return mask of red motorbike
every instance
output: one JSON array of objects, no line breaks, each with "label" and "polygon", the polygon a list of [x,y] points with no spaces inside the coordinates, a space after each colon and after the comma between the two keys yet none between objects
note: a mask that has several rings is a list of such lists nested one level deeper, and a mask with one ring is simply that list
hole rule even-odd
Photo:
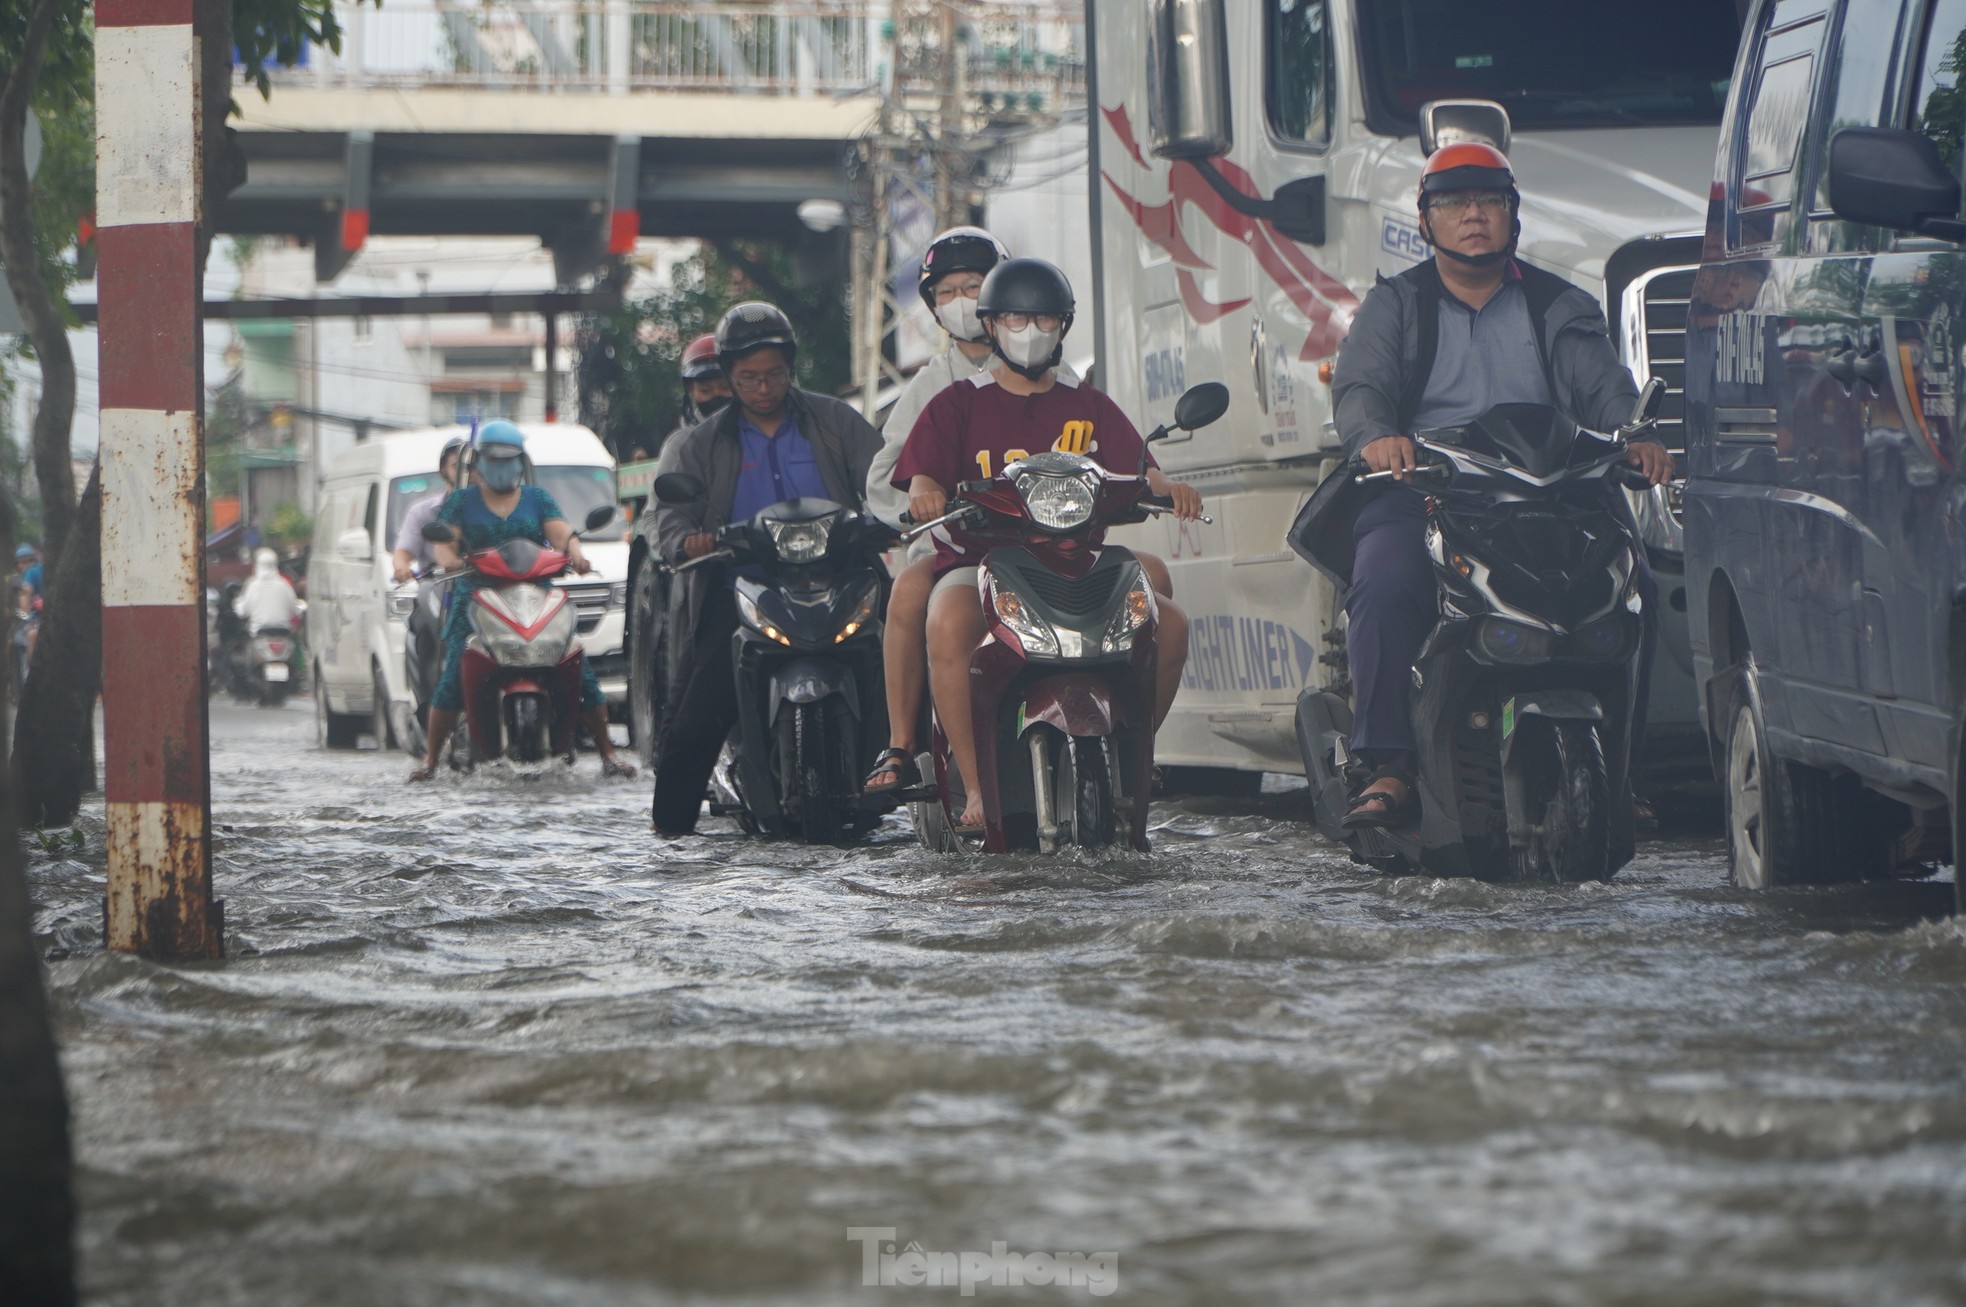
[{"label": "red motorbike", "polygon": [[[984,819],[983,849],[994,853],[1104,847],[1119,841],[1145,852],[1152,765],[1158,605],[1144,569],[1129,549],[1095,543],[1106,527],[1143,521],[1171,505],[1149,493],[1145,476],[1114,473],[1081,455],[1052,451],[1013,461],[992,479],[963,482],[944,516],[912,528],[905,540],[952,521],[989,544],[979,564],[978,586],[987,626],[970,662],[971,708]],[[929,850],[954,851],[964,846],[954,824],[967,801],[939,717],[932,732],[932,753],[917,760],[925,776],[932,766],[938,797],[915,797],[910,805],[918,837]],[[1228,391],[1219,383],[1203,383],[1184,394],[1176,405],[1175,427],[1191,431],[1215,421],[1228,407]],[[1150,443],[1169,434],[1164,425],[1146,437]]]},{"label": "red motorbike", "polygon": [[[552,752],[573,762],[581,689],[581,647],[577,638],[578,615],[565,590],[549,583],[570,566],[567,553],[519,539],[468,553],[462,568],[436,580],[446,581],[470,571],[488,583],[470,592],[470,635],[460,666],[464,704],[462,735],[449,742],[449,759],[455,769],[502,757],[515,762],[538,762]],[[615,514],[611,505],[590,512],[586,525],[588,532],[605,525]],[[424,528],[425,539],[452,541],[447,525],[432,523]]]}]

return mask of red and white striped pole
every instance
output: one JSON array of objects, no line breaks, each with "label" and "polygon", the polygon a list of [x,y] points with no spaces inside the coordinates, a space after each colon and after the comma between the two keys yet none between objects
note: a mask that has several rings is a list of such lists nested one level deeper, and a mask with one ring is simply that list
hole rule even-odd
[{"label": "red and white striped pole", "polygon": [[202,366],[201,298],[196,251],[200,204],[200,61],[193,0],[98,0],[96,11],[97,201],[105,756],[108,844],[107,946],[160,959],[217,958],[223,945],[220,906],[211,899],[208,721],[204,688]]}]

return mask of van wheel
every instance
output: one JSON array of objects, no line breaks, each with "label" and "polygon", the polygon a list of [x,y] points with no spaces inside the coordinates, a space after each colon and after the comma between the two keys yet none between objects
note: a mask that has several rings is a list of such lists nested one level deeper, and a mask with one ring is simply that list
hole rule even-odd
[{"label": "van wheel", "polygon": [[1838,776],[1771,753],[1756,684],[1753,660],[1732,670],[1735,678],[1727,700],[1724,780],[1730,877],[1738,887],[1761,890],[1790,885],[1847,882],[1885,873],[1884,845],[1866,794],[1853,776]]},{"label": "van wheel", "polygon": [[325,682],[317,663],[313,680],[318,746],[328,749],[348,750],[356,748],[366,721],[361,715],[334,712],[329,706]]}]

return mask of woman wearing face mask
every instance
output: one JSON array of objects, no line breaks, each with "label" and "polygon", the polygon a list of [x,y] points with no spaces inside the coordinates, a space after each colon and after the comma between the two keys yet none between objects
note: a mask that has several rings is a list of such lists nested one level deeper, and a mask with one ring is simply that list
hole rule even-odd
[{"label": "woman wearing face mask", "polygon": [[[1055,370],[1074,315],[1073,291],[1061,270],[1041,259],[1019,258],[1000,262],[983,281],[977,308],[996,360],[989,372],[950,386],[933,399],[913,427],[892,477],[892,485],[906,490],[913,519],[923,522],[943,515],[950,488],[963,480],[996,475],[1012,460],[1053,449],[1082,454],[1110,469],[1132,475],[1141,465],[1144,445],[1136,428],[1108,396]],[[940,720],[965,781],[969,804],[958,825],[965,830],[981,826],[982,801],[975,777],[974,737],[969,715],[969,658],[985,629],[975,565],[983,546],[952,525],[936,529],[935,583],[927,612],[930,678]],[[1165,563],[1150,554],[1135,552],[1159,596],[1156,728],[1171,705],[1186,658],[1187,620],[1173,602]],[[1190,485],[1172,480],[1149,461],[1147,479],[1152,493],[1169,496],[1177,516],[1191,520],[1201,513],[1201,497]]]},{"label": "woman wearing face mask", "polygon": [[[435,519],[454,528],[459,543],[433,542],[432,552],[439,567],[448,572],[460,566],[462,554],[521,538],[565,552],[575,573],[591,572],[580,542],[551,493],[529,482],[531,464],[524,451],[524,436],[514,424],[503,420],[487,423],[477,433],[469,452],[472,483],[448,495]],[[470,631],[468,594],[455,594],[444,625],[444,664],[431,700],[425,759],[410,775],[412,781],[428,780],[435,772],[440,751],[451,737],[463,706],[460,665]],[[634,766],[617,759],[608,733],[604,698],[584,650],[581,659],[583,717],[602,759],[604,776],[633,776]],[[469,571],[451,583],[468,591],[483,583]]]}]

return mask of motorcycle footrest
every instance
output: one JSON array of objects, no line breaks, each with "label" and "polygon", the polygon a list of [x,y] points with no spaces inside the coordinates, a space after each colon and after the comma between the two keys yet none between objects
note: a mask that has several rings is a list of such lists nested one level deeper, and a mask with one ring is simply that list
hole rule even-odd
[{"label": "motorcycle footrest", "polygon": [[709,803],[709,815],[714,816],[728,816],[740,814],[743,807],[739,804],[725,803],[713,801]]},{"label": "motorcycle footrest", "polygon": [[927,802],[936,802],[941,798],[939,787],[933,783],[924,783],[915,785],[893,788],[885,791],[885,796],[898,803]]}]

